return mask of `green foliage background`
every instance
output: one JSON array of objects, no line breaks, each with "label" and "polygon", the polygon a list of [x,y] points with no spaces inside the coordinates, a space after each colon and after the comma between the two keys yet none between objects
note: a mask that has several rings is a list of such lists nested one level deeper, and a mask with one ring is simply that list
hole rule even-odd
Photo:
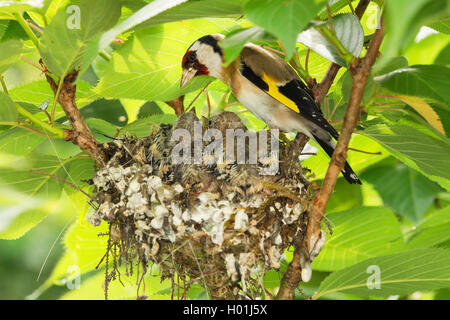
[{"label": "green foliage background", "polygon": [[[224,45],[228,61],[237,56],[245,42],[254,41],[286,52],[287,58],[299,56],[299,64],[304,66],[308,54],[308,67],[301,75],[322,79],[331,61],[342,65],[323,107],[326,116],[338,129],[341,125],[352,83],[346,68],[348,61],[313,26],[327,24],[326,1],[322,0],[164,0],[144,1],[95,0],[43,0],[39,1],[0,1],[0,73],[4,81],[0,96],[0,247],[0,299],[38,298],[43,299],[103,299],[104,266],[95,269],[106,248],[106,238],[98,235],[107,230],[105,225],[94,229],[85,218],[92,211],[84,195],[54,179],[30,173],[29,169],[44,171],[73,183],[89,193],[90,187],[82,181],[93,176],[93,163],[75,146],[54,137],[53,133],[33,123],[28,126],[45,134],[39,135],[22,127],[17,121],[26,121],[17,104],[42,122],[47,121],[47,116],[37,108],[49,98],[49,111],[54,106],[55,128],[67,128],[66,119],[41,71],[34,66],[41,57],[51,73],[60,78],[81,66],[81,75],[77,83],[77,104],[98,141],[108,141],[107,135],[133,133],[139,136],[147,135],[152,124],[171,123],[177,118],[165,102],[184,94],[188,104],[211,78],[201,76],[180,91],[181,59],[188,46],[202,35],[219,32],[229,35]],[[349,161],[362,178],[363,186],[348,185],[341,177],[327,209],[329,222],[334,229],[322,252],[313,264],[313,279],[308,283],[301,283],[299,288],[307,295],[322,299],[380,299],[389,297],[431,299],[450,299],[450,141],[448,137],[450,129],[450,41],[449,3],[445,0],[372,0],[360,23],[352,13],[359,1],[330,0],[336,38],[354,56],[364,56],[367,40],[375,31],[380,12],[384,14],[387,32],[379,59],[373,69],[364,94],[364,112],[349,147],[381,154],[371,154],[349,151]],[[208,87],[213,115],[223,110],[236,111],[248,127],[256,130],[264,127],[263,123],[244,110],[221,82],[215,81]],[[156,265],[145,278],[149,299],[170,299],[170,283],[159,279]],[[123,285],[116,281],[111,284],[109,298],[136,299],[136,277],[122,277]],[[325,174],[329,159],[321,149],[302,163],[316,175],[310,178],[320,183]],[[265,289],[275,292],[292,253],[286,251],[286,262],[279,271],[270,270],[264,278]],[[66,23],[70,14],[65,8],[74,4],[80,7],[81,29],[68,29]],[[376,264],[381,270],[380,289],[367,289],[368,267]],[[207,116],[206,98],[203,94],[194,104],[199,116]],[[206,298],[203,288],[195,284],[188,293],[188,299]],[[20,12],[44,33],[23,30]],[[69,290],[77,275],[70,266],[78,266],[81,276],[80,289]]]}]

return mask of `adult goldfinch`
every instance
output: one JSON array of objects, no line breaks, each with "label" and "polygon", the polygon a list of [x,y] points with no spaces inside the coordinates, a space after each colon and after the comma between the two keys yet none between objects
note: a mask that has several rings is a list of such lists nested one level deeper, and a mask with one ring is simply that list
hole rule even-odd
[{"label": "adult goldfinch", "polygon": [[[336,130],[328,123],[314,99],[312,93],[300,79],[295,71],[281,58],[275,54],[261,47],[251,43],[245,45],[239,57],[227,66],[223,66],[223,51],[219,45],[219,41],[223,40],[224,36],[220,34],[214,34],[201,37],[188,48],[182,60],[182,71],[181,87],[185,86],[194,76],[207,75],[216,77],[229,86],[231,90],[240,102],[244,106],[257,117],[267,123],[270,128],[277,129],[286,132],[290,132],[296,130],[303,133],[318,143],[331,158],[335,147],[335,143],[332,138],[337,140],[339,136]],[[349,183],[356,184],[362,183],[346,161],[342,174]]]}]

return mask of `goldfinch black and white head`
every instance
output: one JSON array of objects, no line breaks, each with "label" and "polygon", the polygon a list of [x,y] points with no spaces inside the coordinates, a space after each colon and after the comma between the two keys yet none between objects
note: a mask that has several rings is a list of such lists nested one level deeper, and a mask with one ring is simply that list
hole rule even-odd
[{"label": "goldfinch black and white head", "polygon": [[[182,60],[183,72],[181,82],[181,88],[193,78],[200,75],[208,75],[218,78],[228,86],[239,101],[244,106],[257,117],[262,120],[272,129],[278,129],[285,132],[298,131],[303,133],[318,143],[331,158],[335,148],[335,143],[332,138],[337,140],[339,136],[337,131],[332,127],[324,117],[311,92],[294,71],[281,57],[270,51],[251,43],[245,45],[239,57],[225,68],[223,64],[223,52],[218,43],[225,38],[220,33],[202,37],[196,41],[189,47]],[[361,184],[361,182],[348,163],[346,162],[342,171],[343,175],[348,182],[354,184]]]},{"label": "goldfinch black and white head", "polygon": [[181,87],[187,84],[193,77],[201,75],[208,75],[219,78],[222,70],[223,56],[222,50],[217,42],[225,38],[222,34],[213,34],[201,37],[190,46],[183,57],[182,62],[182,67],[183,71],[182,76]]}]

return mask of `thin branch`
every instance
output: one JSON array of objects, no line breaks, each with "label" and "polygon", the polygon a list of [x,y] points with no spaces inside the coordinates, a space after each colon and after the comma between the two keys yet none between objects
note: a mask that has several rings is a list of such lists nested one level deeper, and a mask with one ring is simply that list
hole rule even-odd
[{"label": "thin branch", "polygon": [[321,230],[320,224],[330,197],[333,191],[339,174],[343,168],[346,160],[349,141],[359,119],[360,113],[360,106],[366,82],[369,76],[370,70],[378,54],[383,36],[383,31],[381,27],[376,32],[365,57],[363,59],[359,59],[351,65],[350,71],[353,81],[352,89],[341,132],[321,188],[317,196],[309,213],[309,221],[306,232],[307,246],[310,250],[316,245],[311,241],[319,241]]},{"label": "thin branch", "polygon": [[45,172],[35,170],[29,169],[31,170],[27,170],[31,173],[39,174],[40,175],[44,175],[59,181],[62,182],[79,191],[89,198],[90,200],[94,200],[94,197],[90,195],[80,188],[74,184],[66,180],[52,174]]},{"label": "thin branch", "polygon": [[42,121],[29,112],[18,104],[16,104],[17,109],[20,114],[24,116],[32,122],[41,127],[46,131],[52,133],[54,136],[51,138],[61,139],[65,139],[66,134],[64,129],[59,128],[55,127],[47,123]]},{"label": "thin branch", "polygon": [[3,75],[0,74],[0,82],[2,86],[3,92],[7,95],[9,95],[9,93],[5,82],[4,79]]},{"label": "thin branch", "polygon": [[[347,148],[349,140],[358,120],[359,114],[359,106],[362,98],[366,80],[377,55],[383,35],[382,29],[376,31],[365,58],[361,59],[357,59],[355,63],[351,65],[351,71],[354,83],[341,134],[324,181],[321,189],[316,197],[312,207],[308,212],[309,216],[306,231],[306,238],[301,240],[303,244],[295,246],[293,260],[289,265],[287,270],[282,278],[279,291],[277,295],[277,299],[294,299],[295,295],[295,290],[301,280],[301,272],[300,257],[304,254],[299,251],[303,248],[314,248],[315,243],[311,243],[311,239],[316,241],[320,239],[321,233],[321,223],[326,206],[337,179],[340,170],[339,165],[343,166],[345,162]],[[326,95],[340,67],[332,63],[329,68],[326,75],[320,84],[311,87],[315,96],[316,100],[320,103]],[[361,18],[370,1],[361,0],[358,5],[355,11],[358,17]],[[338,170],[332,169],[337,166]]]},{"label": "thin branch", "polygon": [[83,118],[75,103],[76,87],[74,83],[78,75],[78,71],[76,70],[69,74],[57,85],[53,78],[46,73],[47,82],[49,83],[59,103],[62,107],[66,115],[72,126],[72,130],[68,131],[65,131],[64,139],[73,143],[79,146],[81,150],[88,152],[91,157],[99,168],[103,167],[105,163],[105,155],[100,148],[98,143],[95,139]]},{"label": "thin branch", "polygon": [[203,92],[209,85],[209,84],[213,82],[211,81],[207,83],[194,98],[190,103],[186,109],[185,113],[186,112],[189,111],[191,106],[193,105],[193,104]]},{"label": "thin branch", "polygon": [[361,153],[373,155],[382,155],[382,152],[371,152],[362,150],[349,147],[348,146],[348,150],[349,150]]},{"label": "thin branch", "polygon": [[311,49],[309,47],[306,52],[305,61],[305,70],[308,74],[309,62],[309,58]]},{"label": "thin branch", "polygon": [[43,34],[43,30],[33,23],[31,20],[27,19],[28,20],[25,20],[31,28],[38,32],[39,34]]},{"label": "thin branch", "polygon": [[39,65],[27,58],[23,56],[21,56],[20,59],[33,66],[40,70],[40,71],[45,72],[46,70],[44,69]]}]

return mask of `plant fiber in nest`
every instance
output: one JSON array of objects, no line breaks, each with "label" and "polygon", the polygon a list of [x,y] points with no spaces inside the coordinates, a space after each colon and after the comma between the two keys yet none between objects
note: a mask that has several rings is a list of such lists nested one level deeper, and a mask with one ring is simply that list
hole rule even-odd
[{"label": "plant fiber in nest", "polygon": [[[308,182],[303,175],[298,156],[301,150],[292,150],[294,143],[285,139],[279,143],[279,169],[275,175],[263,175],[264,164],[237,164],[235,160],[222,164],[172,164],[171,153],[177,142],[171,140],[173,130],[181,128],[193,133],[194,123],[197,119],[193,110],[182,115],[174,125],[161,125],[151,131],[150,136],[140,139],[127,136],[105,143],[102,147],[108,159],[106,166],[96,172],[93,181],[95,188],[95,199],[100,206],[88,220],[94,225],[99,225],[103,219],[111,225],[110,240],[120,248],[120,263],[140,263],[145,269],[150,262],[158,264],[163,278],[172,278],[176,275],[191,282],[196,281],[207,290],[210,297],[216,299],[237,299],[247,296],[255,298],[264,294],[261,277],[267,270],[279,268],[286,249],[292,245],[298,246],[305,228],[306,210],[310,200],[306,190]],[[235,113],[225,112],[210,119],[208,127],[220,130],[225,138],[225,129],[247,129]]]}]

